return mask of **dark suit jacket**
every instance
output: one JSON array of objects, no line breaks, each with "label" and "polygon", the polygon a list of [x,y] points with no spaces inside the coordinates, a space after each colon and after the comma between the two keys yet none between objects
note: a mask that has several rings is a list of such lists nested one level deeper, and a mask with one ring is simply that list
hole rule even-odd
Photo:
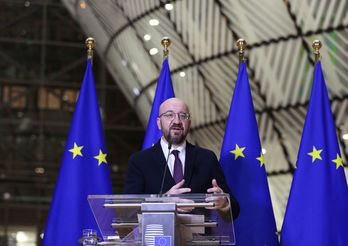
[{"label": "dark suit jacket", "polygon": [[[154,146],[145,150],[135,153],[129,158],[128,167],[125,183],[124,193],[129,194],[159,194],[165,166],[167,169],[163,189],[163,193],[167,192],[171,187],[175,185],[175,182],[166,164],[166,157],[164,156],[159,140]],[[184,187],[190,187],[192,193],[207,193],[207,189],[212,188],[212,179],[216,179],[219,186],[225,193],[229,193],[231,202],[231,206],[233,214],[233,218],[237,217],[239,213],[239,204],[233,196],[226,182],[226,180],[220,165],[215,155],[212,151],[195,146],[187,142],[186,147],[186,154],[184,176],[185,182]]]}]

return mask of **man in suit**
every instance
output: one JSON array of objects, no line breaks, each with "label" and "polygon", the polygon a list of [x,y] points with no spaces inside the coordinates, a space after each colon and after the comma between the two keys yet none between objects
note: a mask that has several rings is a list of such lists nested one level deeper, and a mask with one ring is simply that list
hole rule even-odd
[{"label": "man in suit", "polygon": [[[163,135],[159,141],[152,147],[134,154],[129,159],[124,191],[126,194],[157,194],[161,193],[162,179],[164,172],[164,168],[167,168],[164,180],[163,189],[168,194],[199,193],[229,193],[234,219],[239,215],[239,204],[233,196],[226,182],[225,177],[216,156],[212,151],[195,146],[186,141],[191,122],[188,106],[181,99],[175,98],[170,98],[161,104],[157,120],[157,124]],[[215,202],[215,209],[223,211],[230,207],[226,199],[220,199]],[[166,167],[166,158],[168,158],[168,166]]]}]

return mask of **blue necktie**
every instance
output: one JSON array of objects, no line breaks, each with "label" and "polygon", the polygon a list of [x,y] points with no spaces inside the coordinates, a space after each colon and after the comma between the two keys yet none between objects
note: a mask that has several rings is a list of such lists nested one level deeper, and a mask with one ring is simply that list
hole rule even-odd
[{"label": "blue necktie", "polygon": [[179,151],[177,150],[173,150],[172,152],[175,157],[174,165],[173,176],[174,179],[176,184],[177,183],[180,182],[183,178],[182,162],[181,161],[179,158]]}]

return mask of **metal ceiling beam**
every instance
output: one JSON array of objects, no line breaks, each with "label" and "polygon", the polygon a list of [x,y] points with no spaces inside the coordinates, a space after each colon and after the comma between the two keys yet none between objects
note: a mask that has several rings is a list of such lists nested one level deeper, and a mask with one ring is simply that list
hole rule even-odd
[{"label": "metal ceiling beam", "polygon": [[[203,64],[225,57],[236,54],[238,50],[236,48],[232,48],[234,49],[227,51],[198,60],[194,63],[189,63],[177,68],[173,70],[171,70],[171,74],[179,73],[183,70],[194,67],[194,66]],[[296,35],[290,35],[286,36],[277,38],[250,44],[248,44],[248,50],[251,50],[260,47],[264,47],[270,45],[279,43],[294,39],[298,39],[300,37]],[[328,33],[335,31],[343,30],[348,29],[348,25],[340,25],[336,27],[331,27],[324,29],[320,29],[316,31],[309,31],[303,34],[306,37],[312,36],[312,35]],[[145,86],[142,90],[146,90],[149,87],[153,86],[157,81],[157,79],[156,79],[154,80],[153,80]]]}]

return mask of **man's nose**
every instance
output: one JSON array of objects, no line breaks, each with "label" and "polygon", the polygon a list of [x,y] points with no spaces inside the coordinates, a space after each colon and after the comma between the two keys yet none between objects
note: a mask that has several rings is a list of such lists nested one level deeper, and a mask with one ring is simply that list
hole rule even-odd
[{"label": "man's nose", "polygon": [[181,121],[178,113],[175,113],[174,117],[173,122],[177,122],[181,123]]}]

